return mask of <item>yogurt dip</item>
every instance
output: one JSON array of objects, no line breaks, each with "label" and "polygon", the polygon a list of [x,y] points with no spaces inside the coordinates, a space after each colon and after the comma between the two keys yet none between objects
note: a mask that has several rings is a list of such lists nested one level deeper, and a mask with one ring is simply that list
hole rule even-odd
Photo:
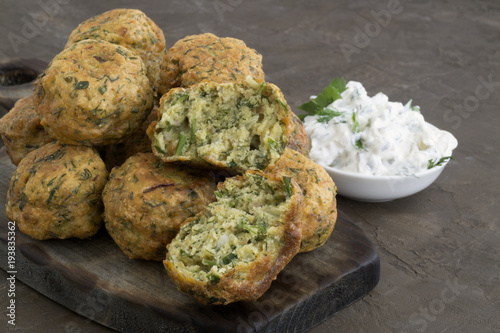
[{"label": "yogurt dip", "polygon": [[411,101],[404,105],[398,102],[390,102],[385,94],[379,93],[372,97],[368,96],[364,87],[359,82],[351,81],[347,83],[346,90],[341,93],[341,97],[326,107],[339,113],[327,122],[323,121],[319,115],[310,115],[305,117],[304,121],[305,129],[311,140],[312,147],[310,153],[310,158],[318,164],[331,167],[339,170],[368,175],[387,176],[414,175],[450,158],[458,143],[455,137],[450,133],[440,129],[425,121],[418,107],[411,107]]}]

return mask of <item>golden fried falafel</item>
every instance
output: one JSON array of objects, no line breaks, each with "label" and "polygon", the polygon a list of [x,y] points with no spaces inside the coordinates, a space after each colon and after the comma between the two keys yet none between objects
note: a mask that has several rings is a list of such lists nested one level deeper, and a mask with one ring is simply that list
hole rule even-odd
[{"label": "golden fried falafel", "polygon": [[101,192],[107,180],[108,173],[104,164],[96,150],[91,147],[66,145],[56,142],[52,142],[45,145],[40,148],[29,153],[22,159],[12,176],[7,196],[6,215],[11,221],[15,221],[21,232],[35,239],[41,240],[53,238],[62,239],[74,237],[79,238],[87,238],[94,235],[100,228],[102,224],[102,206]]},{"label": "golden fried falafel", "polygon": [[329,237],[335,225],[337,217],[336,200],[337,189],[335,184],[324,168],[298,152],[287,148],[276,162],[265,169],[265,172],[275,173],[295,179],[302,189],[304,198],[303,206],[300,212],[299,219],[302,230],[302,239],[300,252],[306,252],[311,251],[324,244]]},{"label": "golden fried falafel", "polygon": [[160,69],[161,77],[160,92],[163,96],[170,88],[179,87],[188,87],[203,81],[211,81],[221,83],[243,81],[249,75],[258,81],[265,81],[265,76],[262,67],[262,56],[253,49],[248,47],[243,41],[231,37],[220,38],[211,33],[206,33],[197,35],[190,35],[176,42],[166,53],[162,61]]},{"label": "golden fried falafel", "polygon": [[296,114],[292,112],[292,131],[291,137],[289,143],[287,147],[291,149],[299,152],[305,156],[309,156],[309,153],[311,149],[311,142],[309,137],[305,129],[304,123],[300,120]]},{"label": "golden fried falafel", "polygon": [[131,259],[165,260],[166,246],[178,232],[181,225],[186,219],[195,215],[215,199],[214,191],[216,190],[215,180],[208,173],[174,164],[165,164],[151,153],[139,153],[127,159],[123,165],[113,169],[103,192],[105,226],[111,236],[124,253]]},{"label": "golden fried falafel", "polygon": [[138,129],[123,142],[109,145],[102,147],[102,155],[108,169],[110,171],[113,167],[122,165],[128,158],[138,153],[146,153],[151,152],[151,142],[146,132],[151,123],[156,120],[158,111],[156,105],[143,123],[139,129]]},{"label": "golden fried falafel", "polygon": [[87,39],[95,39],[104,40],[130,49],[142,59],[146,67],[151,87],[155,90],[159,83],[160,75],[160,64],[165,53],[165,38],[162,30],[148,17],[142,11],[135,9],[114,9],[95,16],[79,24],[70,35],[65,48],[76,42]]},{"label": "golden fried falafel", "polygon": [[158,121],[151,124],[147,131],[153,146],[152,151],[165,162],[180,161],[189,162],[193,164],[242,172],[248,169],[262,169],[277,159],[289,142],[293,128],[291,111],[279,89],[275,85],[263,82],[259,83],[248,77],[246,81],[235,83],[227,83],[203,82],[188,88],[174,88],[161,98],[159,110]]},{"label": "golden fried falafel", "polygon": [[41,118],[41,123],[50,135],[62,142],[69,144],[102,145],[121,142],[138,128],[149,114],[153,104],[153,95],[142,60],[129,49],[100,40],[84,40],[71,45],[56,56],[36,82],[37,110]]},{"label": "golden fried falafel", "polygon": [[40,119],[34,105],[34,96],[30,95],[17,101],[12,109],[0,119],[0,135],[6,146],[6,151],[14,165],[18,165],[22,158],[32,151],[37,149],[47,143],[55,141],[44,129],[40,123]]},{"label": "golden fried falafel", "polygon": [[264,173],[260,171],[247,171],[245,174],[227,179],[224,183],[220,183],[216,192],[217,200],[193,218],[188,219],[172,242],[168,246],[168,253],[164,264],[169,275],[180,290],[190,295],[200,302],[207,304],[227,304],[238,301],[250,301],[258,299],[269,287],[278,274],[299,250],[301,234],[297,219],[302,200],[301,190],[293,179]]}]

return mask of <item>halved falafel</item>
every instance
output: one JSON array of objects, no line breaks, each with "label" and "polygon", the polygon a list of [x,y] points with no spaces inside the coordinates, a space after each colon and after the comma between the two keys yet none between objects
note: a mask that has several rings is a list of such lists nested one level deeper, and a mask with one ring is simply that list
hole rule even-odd
[{"label": "halved falafel", "polygon": [[217,201],[209,204],[207,208],[192,218],[188,219],[172,242],[168,246],[168,253],[164,264],[169,275],[179,289],[204,304],[227,304],[238,301],[249,301],[256,300],[264,294],[278,274],[299,251],[301,232],[297,219],[302,201],[301,189],[293,179],[264,173],[260,171],[248,171],[242,175],[230,178],[218,185]]}]

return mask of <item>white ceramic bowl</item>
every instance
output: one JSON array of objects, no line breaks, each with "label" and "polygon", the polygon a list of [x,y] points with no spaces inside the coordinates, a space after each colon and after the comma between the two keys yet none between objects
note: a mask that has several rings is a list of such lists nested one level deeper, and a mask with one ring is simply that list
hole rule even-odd
[{"label": "white ceramic bowl", "polygon": [[383,202],[405,197],[416,193],[426,188],[436,180],[448,162],[412,176],[381,176],[365,175],[343,171],[329,167],[324,167],[338,187],[338,194],[358,201],[375,202]]}]

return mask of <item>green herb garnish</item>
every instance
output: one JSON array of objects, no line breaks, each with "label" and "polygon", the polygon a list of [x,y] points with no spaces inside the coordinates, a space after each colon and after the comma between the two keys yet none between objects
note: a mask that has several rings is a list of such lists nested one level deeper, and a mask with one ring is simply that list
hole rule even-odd
[{"label": "green herb garnish", "polygon": [[256,95],[260,95],[266,85],[266,82],[262,82],[259,87],[258,90],[253,94]]},{"label": "green herb garnish", "polygon": [[293,194],[293,188],[291,182],[291,178],[289,177],[283,177],[283,179],[285,186],[286,197],[288,198],[292,196]]},{"label": "green herb garnish", "polygon": [[60,114],[61,116],[62,111],[63,111],[66,109],[62,107],[58,107],[51,113],[57,117],[55,118],[59,118]]},{"label": "green herb garnish", "polygon": [[229,253],[229,254],[222,258],[222,262],[224,265],[228,265],[230,263],[235,259],[238,257],[233,253]]},{"label": "green herb garnish", "polygon": [[[259,104],[258,102],[253,102],[247,99],[242,99],[238,101],[236,107],[237,109],[241,109],[244,106],[246,106],[251,109],[255,108],[260,105]],[[224,111],[229,111],[232,109],[227,109]]]},{"label": "green herb garnish", "polygon": [[216,265],[216,262],[212,260],[210,260],[203,258],[202,260],[202,264],[208,266],[212,266]]},{"label": "green herb garnish", "polygon": [[172,130],[173,126],[167,121],[166,120],[164,127],[166,131],[166,132],[170,132]]},{"label": "green herb garnish", "polygon": [[220,282],[220,278],[217,274],[213,273],[209,274],[208,273],[207,277],[211,284],[214,285]]},{"label": "green herb garnish", "polygon": [[182,150],[186,142],[186,136],[185,134],[181,132],[179,135],[179,139],[178,144],[176,148],[175,155],[180,156],[182,152]]},{"label": "green herb garnish", "polygon": [[50,203],[54,197],[55,194],[59,189],[62,185],[63,182],[62,179],[66,174],[64,172],[59,178],[59,183],[56,184],[51,190],[49,194],[49,196],[46,202],[47,204],[51,204]]},{"label": "green herb garnish", "polygon": [[58,176],[54,177],[50,180],[49,181],[47,184],[47,186],[52,186],[54,182],[57,177]]},{"label": "green herb garnish", "polygon": [[266,224],[261,223],[260,224],[256,224],[252,225],[258,232],[258,233],[263,234],[267,234],[267,229],[265,225]]},{"label": "green herb garnish", "polygon": [[87,81],[80,81],[75,85],[75,89],[78,90],[83,89],[87,89],[89,85],[89,82]]},{"label": "green herb garnish", "polygon": [[191,123],[190,134],[190,141],[192,144],[195,140],[196,126],[197,124],[196,119],[193,119]]},{"label": "green herb garnish", "polygon": [[277,98],[278,101],[284,109],[288,109],[288,105],[280,98]]},{"label": "green herb garnish", "polygon": [[179,102],[182,102],[188,99],[189,97],[189,95],[187,94],[179,94],[175,97],[177,98],[171,103],[171,106],[173,106]]},{"label": "green herb garnish", "polygon": [[269,147],[273,150],[278,152],[279,150],[279,146],[277,142],[273,139],[270,137],[267,138],[267,143]]},{"label": "green herb garnish", "polygon": [[109,82],[114,82],[119,79],[120,76],[118,75],[114,78],[112,78],[108,75],[104,75],[103,78],[106,77],[111,81]]},{"label": "green herb garnish", "polygon": [[359,150],[364,150],[364,147],[362,139],[361,138],[357,140],[356,141],[354,146]]},{"label": "green herb garnish", "polygon": [[107,91],[107,87],[106,84],[103,85],[98,88],[99,93],[102,95]]},{"label": "green herb garnish", "polygon": [[25,194],[26,193],[22,193],[22,194],[19,200],[20,204],[19,202],[19,207],[20,211],[23,211],[24,208],[27,203],[28,199]]},{"label": "green herb garnish", "polygon": [[[318,117],[318,121],[322,123],[327,123],[333,118],[342,115],[342,112],[341,112],[337,110],[326,108],[324,108],[317,113],[316,114]],[[302,116],[306,116],[308,115],[304,115]]]},{"label": "green herb garnish", "polygon": [[180,252],[181,256],[185,256],[190,258],[194,257],[193,256],[189,254],[189,253],[182,249],[180,249]]},{"label": "green herb garnish", "polygon": [[356,118],[356,112],[353,112],[352,117],[353,125],[352,132],[354,133],[358,133],[359,131],[359,124]]},{"label": "green herb garnish", "polygon": [[258,235],[260,234],[265,235],[267,232],[266,226],[262,224],[250,224],[246,223],[242,220],[239,225],[236,227],[242,232],[247,232],[253,235]]},{"label": "green herb garnish", "polygon": [[91,171],[86,168],[85,168],[83,172],[81,174],[82,180],[86,180],[91,178],[92,176],[92,175]]},{"label": "green herb garnish", "polygon": [[311,116],[318,115],[318,121],[326,123],[334,117],[341,115],[339,111],[326,108],[336,100],[342,98],[340,94],[346,90],[346,83],[344,79],[336,77],[316,98],[299,106],[299,109],[306,111],[307,114],[298,115],[302,122],[306,116]]},{"label": "green herb garnish", "polygon": [[451,156],[446,156],[448,157],[443,157],[438,160],[428,160],[428,164],[427,169],[430,169],[437,166],[441,166],[442,164],[448,160],[453,160],[455,159]]},{"label": "green herb garnish", "polygon": [[167,152],[163,150],[160,146],[156,145],[154,146],[156,150],[160,153],[164,155],[167,155]]},{"label": "green herb garnish", "polygon": [[[353,124],[352,133],[357,134],[355,133],[359,133],[359,124],[356,117],[356,112],[353,112],[352,117]],[[360,138],[356,140],[354,145],[356,149],[361,150],[365,150],[362,139]]]},{"label": "green herb garnish", "polygon": [[195,191],[191,189],[190,188],[188,195],[190,197],[194,199],[197,199],[199,196],[199,194]]},{"label": "green herb garnish", "polygon": [[225,196],[227,196],[228,192],[226,189],[221,189],[223,190],[216,190],[214,193],[217,198],[221,198]]},{"label": "green herb garnish", "polygon": [[406,105],[404,106],[409,108],[413,111],[420,112],[420,107],[418,106],[412,106],[412,99],[410,99]]},{"label": "green herb garnish", "polygon": [[126,58],[128,57],[127,53],[122,49],[118,47],[116,50],[116,52],[125,57]]}]

